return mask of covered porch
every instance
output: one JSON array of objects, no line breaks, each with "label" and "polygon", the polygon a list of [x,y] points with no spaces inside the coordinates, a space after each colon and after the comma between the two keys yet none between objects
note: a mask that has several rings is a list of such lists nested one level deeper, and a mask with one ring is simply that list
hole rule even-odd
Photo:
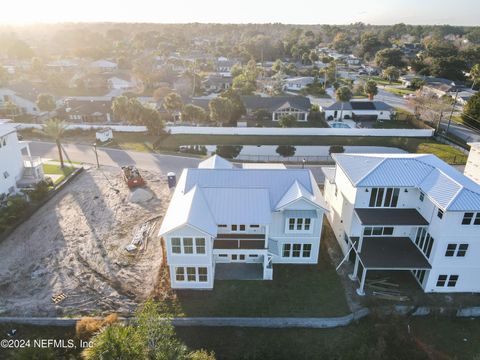
[{"label": "covered porch", "polygon": [[264,269],[262,263],[217,263],[215,267],[215,280],[264,280]]},{"label": "covered porch", "polygon": [[375,271],[415,271],[430,270],[431,266],[427,259],[409,237],[364,237],[362,240],[361,252],[354,248],[355,254],[355,264],[353,272],[350,276],[350,280],[358,280],[360,284],[357,290],[357,294],[362,296],[365,295],[365,284],[368,272]]}]

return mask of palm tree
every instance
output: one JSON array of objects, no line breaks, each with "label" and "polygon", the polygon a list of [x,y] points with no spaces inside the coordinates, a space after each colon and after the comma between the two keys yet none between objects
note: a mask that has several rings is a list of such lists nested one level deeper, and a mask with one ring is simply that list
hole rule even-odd
[{"label": "palm tree", "polygon": [[353,96],[352,92],[350,88],[346,86],[341,86],[336,92],[336,97],[337,101],[341,102],[340,122],[341,120],[342,122],[343,118],[344,103],[350,101]]},{"label": "palm tree", "polygon": [[65,122],[59,119],[48,119],[42,126],[40,132],[44,135],[54,140],[57,146],[59,154],[60,163],[62,168],[64,167],[64,163],[62,149],[61,141],[65,132],[67,128]]},{"label": "palm tree", "polygon": [[375,95],[377,95],[378,91],[377,84],[376,82],[372,80],[368,80],[365,85],[364,88],[365,93],[368,95],[370,101],[372,101],[373,100]]},{"label": "palm tree", "polygon": [[472,84],[472,90],[473,90],[475,85],[480,79],[480,64],[477,64],[473,66],[470,72],[470,75],[473,81]]}]

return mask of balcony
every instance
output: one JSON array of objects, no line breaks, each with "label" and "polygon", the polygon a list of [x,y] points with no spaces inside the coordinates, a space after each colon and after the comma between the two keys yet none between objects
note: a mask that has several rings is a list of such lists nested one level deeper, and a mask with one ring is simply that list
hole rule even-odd
[{"label": "balcony", "polygon": [[32,156],[34,157],[24,157],[23,162],[24,168],[34,168],[38,166],[42,165],[42,161],[40,157],[36,156]]},{"label": "balcony", "polygon": [[237,233],[229,233],[227,234],[218,234],[214,242],[214,249],[242,249],[246,250],[253,249],[257,250],[260,249],[265,249],[265,234],[259,234]]}]

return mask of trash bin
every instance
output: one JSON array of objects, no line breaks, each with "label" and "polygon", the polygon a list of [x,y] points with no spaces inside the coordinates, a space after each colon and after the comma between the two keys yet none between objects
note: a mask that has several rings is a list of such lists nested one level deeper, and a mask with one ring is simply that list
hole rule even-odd
[{"label": "trash bin", "polygon": [[167,174],[168,184],[169,188],[172,188],[176,186],[176,174],[174,172],[170,172]]}]

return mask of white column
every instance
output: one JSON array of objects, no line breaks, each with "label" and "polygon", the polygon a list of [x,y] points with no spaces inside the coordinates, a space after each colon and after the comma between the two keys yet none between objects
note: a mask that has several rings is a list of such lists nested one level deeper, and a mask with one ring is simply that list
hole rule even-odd
[{"label": "white column", "polygon": [[[355,281],[357,280],[358,274],[359,259],[359,255],[357,253],[356,256],[354,268],[353,273],[349,275],[350,280]],[[352,251],[355,251],[353,248]]]},{"label": "white column", "polygon": [[359,296],[363,296],[365,295],[364,288],[367,271],[367,269],[365,268],[363,268],[362,275],[360,283],[360,286],[356,291]]}]

